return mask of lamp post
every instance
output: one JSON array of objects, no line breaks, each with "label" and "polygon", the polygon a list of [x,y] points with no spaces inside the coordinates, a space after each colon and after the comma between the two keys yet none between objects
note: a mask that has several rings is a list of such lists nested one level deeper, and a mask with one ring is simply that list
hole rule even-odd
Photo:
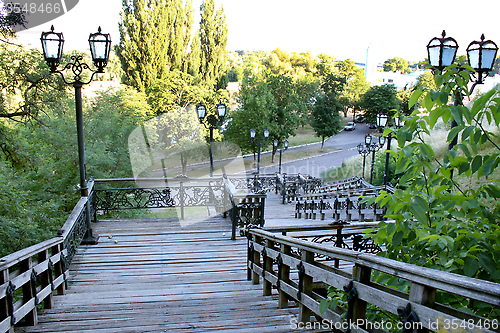
[{"label": "lamp post", "polygon": [[367,146],[368,152],[372,153],[371,171],[370,180],[370,185],[373,181],[373,175],[375,158],[375,154],[385,143],[385,137],[381,136],[378,137],[378,143],[374,142],[373,137],[369,134],[365,136],[365,145]]},{"label": "lamp post", "polygon": [[[475,80],[469,91],[469,95],[472,94],[477,84],[483,84],[483,75],[491,71],[495,60],[498,49],[497,45],[490,40],[485,40],[484,34],[481,34],[481,41],[474,41],[470,43],[467,49],[467,59],[469,66],[473,68],[477,74],[477,78],[472,74]],[[427,46],[430,66],[435,70],[441,71],[454,62],[456,53],[458,46],[457,42],[451,37],[447,37],[444,29],[442,33],[442,38],[433,37]],[[455,99],[454,106],[462,105],[462,92],[456,91],[454,97]],[[455,136],[449,146],[449,150],[453,149],[457,142],[459,136]],[[456,120],[452,118],[451,127],[452,129],[457,126]],[[453,169],[450,177],[453,178]]]},{"label": "lamp post", "polygon": [[[50,32],[42,32],[41,39],[42,48],[45,60],[50,69],[51,73],[59,73],[65,83],[74,87],[75,91],[76,118],[78,143],[81,196],[89,197],[88,188],[86,178],[86,168],[83,123],[82,98],[81,89],[83,85],[90,83],[93,79],[95,74],[104,73],[104,69],[108,63],[111,46],[110,34],[102,34],[100,26],[97,33],[90,33],[89,40],[90,49],[93,63],[97,69],[93,71],[87,64],[82,62],[83,56],[71,56],[71,62],[65,65],[62,70],[57,70],[62,58],[64,40],[63,34],[54,32],[53,25]],[[90,206],[87,204],[87,217],[86,215],[87,231],[83,241],[84,243],[97,243],[97,237],[92,236],[92,230],[90,226]],[[84,81],[81,75],[84,70],[89,70],[92,74],[88,81]],[[63,72],[70,69],[73,75],[72,80],[67,80]]]},{"label": "lamp post", "polygon": [[[260,172],[260,159],[261,141],[261,136],[257,137],[258,151],[257,171],[257,174],[261,173]],[[250,135],[252,142],[254,142],[256,138],[256,130],[257,129],[254,128],[250,129]],[[269,129],[265,128],[263,131],[263,134],[264,140],[267,140],[269,137],[270,132]]]},{"label": "lamp post", "polygon": [[[472,41],[467,48],[467,57],[468,65],[474,69],[477,75],[472,74],[475,80],[468,94],[472,94],[477,84],[483,84],[484,80],[483,76],[492,70],[498,49],[497,45],[492,40],[486,40],[483,33],[480,41]],[[430,66],[436,71],[441,71],[454,62],[458,45],[454,38],[446,37],[446,33],[443,29],[442,38],[435,37],[428,43],[427,48]],[[455,105],[461,105],[462,101],[461,93],[457,91],[457,96],[455,96]],[[456,143],[456,138],[450,145],[449,149],[452,149]],[[457,126],[455,119],[452,122],[452,128]]]},{"label": "lamp post", "polygon": [[366,146],[362,143],[359,143],[357,147],[358,153],[363,156],[363,180],[365,177],[365,167],[366,157],[369,153],[369,151]]},{"label": "lamp post", "polygon": [[[210,145],[209,149],[210,163],[210,177],[213,177],[214,164],[213,163],[213,130],[222,123],[226,114],[227,108],[225,104],[220,103],[216,105],[217,115],[213,114],[207,115],[206,106],[200,103],[196,107],[197,114],[199,119],[200,123],[205,125],[209,129],[210,137]],[[203,122],[206,117],[206,123]]]},{"label": "lamp post", "polygon": [[[392,134],[392,132],[390,132],[387,139],[386,157],[383,182],[384,186],[387,185],[388,172],[389,162],[389,152],[391,148]],[[383,128],[387,126],[388,116],[385,114],[378,113],[380,114],[377,114],[377,125],[381,128]],[[402,127],[402,123],[399,117],[400,116],[396,117],[395,118],[395,126],[399,128],[400,127]]]},{"label": "lamp post", "polygon": [[[281,174],[282,156],[282,151],[284,147],[284,150],[287,150],[288,148],[289,143],[288,140],[284,140],[283,144],[283,148],[280,149],[279,162],[279,172],[277,173]],[[273,143],[273,144],[276,150],[277,149],[279,142],[278,138],[277,140],[276,138]]]}]

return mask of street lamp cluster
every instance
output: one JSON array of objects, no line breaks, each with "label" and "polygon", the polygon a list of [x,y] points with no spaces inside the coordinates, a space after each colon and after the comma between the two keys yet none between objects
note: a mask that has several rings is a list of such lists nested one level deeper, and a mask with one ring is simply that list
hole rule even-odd
[{"label": "street lamp cluster", "polygon": [[[104,69],[108,63],[111,46],[111,40],[110,35],[101,33],[101,28],[99,27],[98,32],[90,34],[88,42],[90,47],[92,60],[97,70],[92,70],[87,64],[82,62],[83,56],[71,56],[71,62],[65,65],[62,70],[57,70],[62,59],[63,53],[64,38],[62,33],[54,32],[54,27],[52,26],[50,31],[41,33],[41,41],[44,58],[51,72],[60,74],[65,83],[74,87],[75,92],[76,117],[78,144],[80,181],[81,196],[89,197],[88,188],[86,178],[85,152],[84,141],[83,121],[82,98],[81,89],[83,85],[90,83],[93,79],[95,74],[104,73]],[[97,243],[97,237],[93,235],[90,223],[90,208],[87,204],[86,211],[86,223],[87,231],[83,241],[85,243]],[[89,70],[92,74],[89,80],[84,81],[82,77],[83,70]],[[64,74],[64,70],[71,70],[73,77],[68,81]]]},{"label": "street lamp cluster", "polygon": [[375,154],[385,143],[385,137],[381,136],[378,137],[378,143],[371,134],[365,135],[365,140],[364,144],[362,143],[358,144],[357,148],[359,154],[363,155],[363,179],[365,172],[365,163],[366,155],[372,153],[371,171],[370,182],[371,184],[373,180],[373,172],[374,166]]},{"label": "street lamp cluster", "polygon": [[[213,130],[217,128],[218,126],[222,124],[226,114],[227,108],[226,104],[220,103],[216,105],[216,114],[211,114],[207,115],[207,110],[206,106],[200,103],[196,107],[198,118],[201,124],[203,124],[209,129],[210,137],[210,146],[209,150],[210,160],[210,177],[213,177],[214,164],[213,159]],[[206,119],[206,122],[203,121]]]},{"label": "street lamp cluster", "polygon": [[[468,92],[471,96],[477,84],[483,84],[483,77],[492,70],[498,49],[497,45],[492,40],[486,40],[483,33],[480,41],[472,41],[467,48],[467,61],[469,66],[473,68],[477,75],[471,74],[476,79]],[[435,37],[427,44],[428,57],[430,66],[435,70],[441,71],[452,64],[455,60],[458,44],[455,39],[446,36],[444,29],[441,38]],[[457,91],[454,104],[456,106],[461,105],[463,96],[461,91]],[[455,136],[449,146],[449,151],[457,144],[458,136]],[[458,125],[454,118],[451,123],[452,129]],[[453,169],[451,175],[453,178]]]},{"label": "street lamp cluster", "polygon": [[[365,142],[358,144],[357,149],[359,154],[363,156],[363,179],[365,174],[365,164],[366,156],[370,153],[372,153],[371,171],[370,180],[371,184],[373,180],[373,173],[375,157],[375,153],[387,142],[385,167],[383,184],[387,186],[388,169],[389,159],[389,155],[390,147],[392,139],[392,131],[388,136],[387,141],[384,136],[378,136],[378,142],[375,141],[373,136],[369,134],[365,136]],[[377,127],[381,129],[387,126],[388,120],[388,115],[383,113],[378,113],[376,119]],[[402,122],[399,117],[394,118],[396,128],[402,126]]]},{"label": "street lamp cluster", "polygon": [[[476,71],[477,75],[476,84],[480,84],[483,83],[483,75],[492,69],[496,56],[498,48],[496,44],[490,40],[486,40],[483,33],[480,41],[472,41],[467,48],[467,60],[469,65]],[[435,69],[441,71],[452,64],[455,60],[457,50],[459,46],[455,39],[451,37],[446,37],[446,32],[443,30],[441,38],[437,37],[431,39],[427,46],[429,64]]]},{"label": "street lamp cluster", "polygon": [[[485,40],[484,33],[479,41],[474,41],[469,44],[467,48],[467,59],[468,65],[474,69],[476,75],[472,74],[475,80],[468,94],[472,94],[477,84],[482,84],[487,73],[492,70],[498,49],[497,45],[492,40]],[[427,48],[429,63],[434,70],[442,71],[449,66],[455,61],[458,44],[455,39],[446,36],[446,32],[443,30],[441,37],[435,37],[429,41]],[[365,173],[365,163],[366,155],[372,152],[372,166],[370,180],[370,184],[373,180],[373,169],[375,152],[381,148],[387,140],[386,158],[383,185],[387,185],[389,154],[392,137],[391,131],[386,139],[380,135],[378,143],[374,142],[371,135],[365,136],[365,143],[360,143],[357,147],[358,153],[363,156],[363,178]],[[387,114],[379,113],[377,116],[377,126],[379,130],[387,126],[388,118]],[[404,126],[399,117],[394,117],[394,124],[397,128]],[[462,100],[462,95],[455,96],[455,105],[459,105]],[[455,137],[449,148],[452,149],[457,143],[457,138]],[[457,122],[453,120],[451,126],[456,128]]]},{"label": "street lamp cluster", "polygon": [[[283,144],[283,148],[280,149],[279,165],[279,169],[278,173],[281,174],[282,157],[282,153],[283,149],[286,150],[288,149],[289,144],[288,140],[284,140]],[[275,150],[277,150],[278,149],[279,141],[278,139],[275,139],[273,143]]]},{"label": "street lamp cluster", "polygon": [[261,173],[260,172],[260,161],[261,143],[262,139],[265,141],[267,141],[269,137],[270,131],[266,127],[263,131],[263,137],[259,136],[256,136],[257,132],[255,128],[251,128],[250,131],[250,135],[252,142],[256,142],[254,141],[257,140],[258,148],[258,153],[257,170],[257,174]]}]

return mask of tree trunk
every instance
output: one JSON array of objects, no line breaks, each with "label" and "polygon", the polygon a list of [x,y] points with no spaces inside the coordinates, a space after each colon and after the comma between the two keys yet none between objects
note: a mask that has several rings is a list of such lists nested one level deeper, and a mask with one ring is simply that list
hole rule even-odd
[{"label": "tree trunk", "polygon": [[181,162],[182,170],[182,174],[187,175],[187,157],[186,159],[183,153],[181,153]]},{"label": "tree trunk", "polygon": [[324,144],[325,138],[326,137],[322,137],[321,151],[323,151]]}]

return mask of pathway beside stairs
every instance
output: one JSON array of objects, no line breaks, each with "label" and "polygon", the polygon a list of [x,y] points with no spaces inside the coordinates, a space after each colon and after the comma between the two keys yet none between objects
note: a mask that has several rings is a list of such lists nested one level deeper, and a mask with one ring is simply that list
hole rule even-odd
[{"label": "pathway beside stairs", "polygon": [[[262,296],[262,285],[254,285],[246,279],[247,239],[239,236],[235,242],[230,240],[231,222],[219,216],[201,218],[175,219],[133,219],[103,220],[94,225],[94,229],[101,237],[98,245],[80,247],[71,266],[67,294],[55,296],[53,309],[43,310],[39,316],[39,324],[34,327],[25,328],[25,332],[91,332],[95,333],[150,332],[292,332],[290,321],[297,316],[298,310],[291,301],[288,309],[278,309],[277,296]],[[267,225],[283,225],[287,218],[293,218],[293,204],[282,206],[277,196],[269,195],[266,212]]]}]

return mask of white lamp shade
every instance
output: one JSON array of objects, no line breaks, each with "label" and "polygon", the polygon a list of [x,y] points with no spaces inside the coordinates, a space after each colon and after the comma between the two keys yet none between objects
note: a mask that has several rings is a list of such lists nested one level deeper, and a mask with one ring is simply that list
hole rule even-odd
[{"label": "white lamp shade", "polygon": [[253,140],[255,138],[256,134],[256,129],[252,128],[251,130],[250,128],[250,136]]},{"label": "white lamp shade", "polygon": [[490,71],[492,69],[496,56],[498,48],[495,43],[489,40],[484,42],[484,33],[481,37],[481,41],[474,41],[470,43],[467,49],[467,53],[469,65],[477,71],[480,72]]},{"label": "white lamp shade", "polygon": [[109,57],[111,46],[111,39],[109,34],[105,34],[101,33],[101,27],[99,27],[97,33],[90,34],[89,38],[89,42],[92,59],[99,71],[102,71],[107,64]]},{"label": "white lamp shade", "polygon": [[51,26],[51,32],[43,32],[41,36],[41,40],[44,57],[47,62],[59,62],[62,58],[64,39],[62,33],[58,33],[54,32],[54,26]]},{"label": "white lamp shade", "polygon": [[267,129],[264,129],[263,134],[264,134],[264,138],[268,139],[266,138],[268,138],[270,133],[269,129],[265,128]]},{"label": "white lamp shade", "polygon": [[383,136],[379,136],[379,145],[382,146],[385,144],[386,140],[387,139]]},{"label": "white lamp shade", "polygon": [[201,120],[205,118],[206,113],[206,109],[205,105],[201,104],[198,104],[196,107],[197,115],[198,113],[198,118]]},{"label": "white lamp shade", "polygon": [[277,147],[279,142],[276,138],[273,142],[273,145],[276,149]]},{"label": "white lamp shade", "polygon": [[450,65],[454,62],[458,46],[457,42],[451,37],[447,37],[444,29],[442,33],[442,38],[435,37],[429,42],[427,46],[429,61],[430,65],[435,68],[442,69]]},{"label": "white lamp shade", "polygon": [[387,114],[384,114],[380,113],[376,115],[378,116],[377,117],[376,119],[378,128],[379,127],[385,127],[387,123],[388,118]]},{"label": "white lamp shade", "polygon": [[284,142],[284,146],[285,150],[288,149],[289,145],[289,144],[288,140],[285,140]]},{"label": "white lamp shade", "polygon": [[369,134],[365,136],[365,142],[366,146],[369,146],[371,144],[372,140],[372,136]]},{"label": "white lamp shade", "polygon": [[220,118],[224,118],[226,114],[226,105],[221,103],[222,104],[217,104],[216,108],[217,108],[218,117]]}]

